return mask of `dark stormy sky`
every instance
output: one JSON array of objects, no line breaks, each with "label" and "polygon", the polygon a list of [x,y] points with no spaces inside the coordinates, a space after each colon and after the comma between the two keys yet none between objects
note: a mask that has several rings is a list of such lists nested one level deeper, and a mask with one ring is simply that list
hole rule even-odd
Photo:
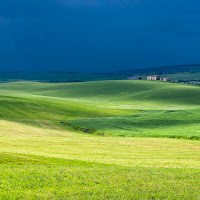
[{"label": "dark stormy sky", "polygon": [[0,0],[0,71],[50,71],[55,70],[89,72],[104,72],[121,70],[131,68],[147,67],[178,64],[200,63],[200,0]]}]

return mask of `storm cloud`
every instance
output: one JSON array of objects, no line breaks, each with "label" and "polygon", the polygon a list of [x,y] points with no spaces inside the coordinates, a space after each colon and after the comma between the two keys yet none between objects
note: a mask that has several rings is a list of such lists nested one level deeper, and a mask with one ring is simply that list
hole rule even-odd
[{"label": "storm cloud", "polygon": [[175,64],[200,63],[199,50],[200,52],[200,2],[196,0],[186,1],[188,0],[161,0],[114,0],[88,0],[84,1],[80,0],[7,0],[0,3],[0,71],[41,71],[60,70],[65,71],[98,72],[115,71],[129,68],[148,67]]}]

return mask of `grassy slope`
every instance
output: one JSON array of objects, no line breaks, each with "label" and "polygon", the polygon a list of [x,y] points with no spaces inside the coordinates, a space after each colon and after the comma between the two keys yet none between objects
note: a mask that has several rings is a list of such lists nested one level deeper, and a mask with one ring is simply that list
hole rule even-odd
[{"label": "grassy slope", "polygon": [[1,120],[0,123],[1,128],[0,145],[0,197],[3,199],[33,199],[37,198],[46,199],[61,199],[65,198],[72,199],[198,199],[200,196],[199,184],[200,172],[200,145],[199,141],[168,139],[146,138],[147,139],[137,138],[101,137],[82,135],[62,130],[53,130],[48,127],[39,128],[28,125],[22,125],[18,123]]},{"label": "grassy slope", "polygon": [[101,108],[91,105],[86,105],[80,102],[64,101],[62,99],[54,98],[53,99],[31,96],[27,95],[26,97],[16,97],[9,94],[0,95],[0,110],[1,108],[0,117],[2,119],[34,119],[57,120],[63,120],[81,118],[92,118],[109,116],[122,115],[126,114],[135,113],[136,111],[117,109],[112,109],[108,110],[105,108]]},{"label": "grassy slope", "polygon": [[[77,129],[91,133],[109,135],[153,137],[164,137],[200,138],[200,128],[199,124],[200,114],[200,87],[160,82],[148,81],[104,81],[100,82],[56,84],[32,83],[9,83],[0,85],[3,94],[1,102],[2,112],[1,116],[8,119],[10,114],[12,118],[33,119],[54,120],[58,121],[63,120],[65,125],[69,125]],[[65,120],[72,120],[67,122]]]},{"label": "grassy slope", "polygon": [[99,103],[109,101],[113,103],[122,105],[127,104],[133,105],[137,104],[142,105],[146,102],[151,108],[151,104],[158,106],[158,103],[169,106],[176,105],[176,106],[181,105],[186,106],[193,105],[198,106],[200,105],[199,101],[200,93],[199,95],[200,88],[186,85],[174,84],[170,83],[147,81],[102,81],[98,82],[72,83],[49,84],[43,83],[28,83],[24,82],[12,84],[14,83],[0,84],[0,90],[10,91],[15,92],[22,92],[28,94],[34,94],[38,95],[56,97],[77,99],[86,100],[95,100]]},{"label": "grassy slope", "polygon": [[129,116],[125,116],[104,118],[90,119],[72,120],[66,123],[76,129],[83,130],[91,130],[91,133],[95,133],[101,135],[124,136],[122,137],[128,136],[151,137],[162,137],[179,138],[196,139],[200,139],[200,123],[199,125],[200,117],[200,110],[196,110],[184,111],[175,111],[171,112],[167,111],[148,111]]},{"label": "grassy slope", "polygon": [[[38,198],[45,199],[61,199],[65,198],[72,199],[200,199],[199,183],[200,165],[200,144],[198,140],[189,140],[162,138],[143,138],[101,137],[93,135],[75,133],[66,130],[65,123],[70,123],[73,127],[83,123],[86,128],[92,125],[105,133],[121,135],[130,135],[136,132],[131,127],[138,127],[137,136],[141,136],[145,132],[146,136],[163,137],[168,132],[177,137],[177,129],[182,134],[182,126],[190,128],[198,137],[199,103],[199,94],[200,88],[191,86],[158,82],[138,81],[107,81],[103,82],[59,84],[24,83],[16,83],[0,84],[0,191],[0,199],[34,199]],[[64,124],[57,123],[64,120]],[[165,134],[161,131],[166,130]]]}]

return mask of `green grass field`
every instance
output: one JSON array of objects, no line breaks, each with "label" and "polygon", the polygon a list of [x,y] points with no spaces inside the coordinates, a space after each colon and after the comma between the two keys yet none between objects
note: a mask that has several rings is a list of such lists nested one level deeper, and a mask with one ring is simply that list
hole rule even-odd
[{"label": "green grass field", "polygon": [[101,81],[97,82],[69,83],[34,83],[30,82],[0,83],[0,199],[200,199],[200,100],[200,87],[194,86],[156,81]]}]

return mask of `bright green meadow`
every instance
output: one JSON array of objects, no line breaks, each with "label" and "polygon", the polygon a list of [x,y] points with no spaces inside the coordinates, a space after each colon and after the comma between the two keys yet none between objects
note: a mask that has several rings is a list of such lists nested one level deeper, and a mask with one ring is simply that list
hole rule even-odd
[{"label": "bright green meadow", "polygon": [[72,83],[48,83],[26,82],[0,83],[0,199],[143,199],[200,199],[200,91],[200,87],[175,83],[167,83],[159,81],[131,80],[117,80],[113,81],[80,82]]}]

